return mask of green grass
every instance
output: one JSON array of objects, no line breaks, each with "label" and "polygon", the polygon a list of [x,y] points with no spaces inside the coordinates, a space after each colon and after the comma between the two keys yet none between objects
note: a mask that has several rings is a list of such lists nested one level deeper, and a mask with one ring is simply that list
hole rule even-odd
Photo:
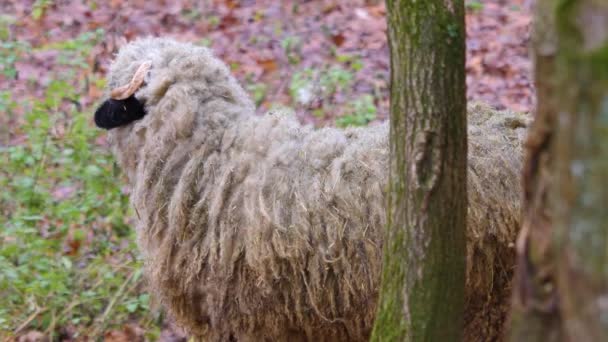
[{"label": "green grass", "polygon": [[300,63],[302,57],[301,56],[302,40],[297,36],[287,36],[281,40],[281,45],[287,58],[289,63],[293,65],[296,65]]},{"label": "green grass", "polygon": [[353,75],[352,70],[344,68],[340,65],[334,65],[321,68],[317,70],[316,69],[308,68],[295,72],[290,82],[289,89],[291,97],[296,104],[308,105],[316,99],[324,100],[332,97],[339,91],[345,90],[352,85]]},{"label": "green grass", "polygon": [[[373,96],[369,94],[357,97],[354,96],[352,89],[356,73],[363,68],[362,62],[357,58],[345,55],[338,55],[336,59],[339,64],[325,66],[318,69],[307,68],[294,73],[289,86],[289,91],[293,104],[304,106],[316,117],[322,119],[327,117],[333,119],[336,126],[340,127],[355,126],[365,126],[376,118],[377,110]],[[334,97],[338,94],[352,99],[343,103],[334,103]]]},{"label": "green grass", "polygon": [[[142,289],[142,267],[134,241],[134,231],[129,227],[130,208],[127,195],[121,191],[120,175],[108,151],[94,143],[101,132],[92,125],[92,108],[79,108],[79,94],[87,93],[83,83],[98,84],[103,82],[92,76],[89,82],[78,81],[75,75],[88,72],[84,60],[98,33],[43,48],[60,50],[59,64],[67,60],[71,73],[62,73],[46,86],[42,98],[15,99],[9,91],[0,92],[0,111],[22,123],[2,132],[0,139],[0,255],[0,337],[36,329],[54,340],[68,326],[78,336],[100,337],[108,329],[120,327],[126,322],[135,321],[146,330],[151,338],[159,334],[158,318],[149,307],[149,299]],[[12,138],[19,137],[18,143],[7,143],[10,131]],[[5,50],[0,56],[9,54]]]},{"label": "green grass", "polygon": [[27,43],[18,41],[0,39],[0,73],[9,79],[15,79],[17,75],[17,72],[15,64],[20,57],[29,49],[29,45]]},{"label": "green grass", "polygon": [[482,1],[469,0],[465,2],[465,7],[468,9],[466,10],[475,11],[481,11],[484,7],[484,5]]},{"label": "green grass", "polygon": [[365,126],[367,125],[376,118],[377,109],[375,105],[373,96],[367,94],[360,97],[349,103],[347,107],[350,110],[344,115],[336,118],[335,122],[337,127],[358,126]]}]

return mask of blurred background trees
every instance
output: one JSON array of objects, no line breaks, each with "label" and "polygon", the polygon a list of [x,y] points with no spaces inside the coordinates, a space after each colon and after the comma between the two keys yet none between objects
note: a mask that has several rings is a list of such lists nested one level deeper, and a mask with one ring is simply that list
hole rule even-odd
[{"label": "blurred background trees", "polygon": [[606,206],[608,196],[608,2],[592,0],[562,1],[539,0],[537,4],[534,40],[535,76],[538,100],[536,118],[529,134],[524,177],[524,222],[518,244],[519,259],[516,279],[511,340],[516,341],[603,341],[608,339],[608,213]]}]

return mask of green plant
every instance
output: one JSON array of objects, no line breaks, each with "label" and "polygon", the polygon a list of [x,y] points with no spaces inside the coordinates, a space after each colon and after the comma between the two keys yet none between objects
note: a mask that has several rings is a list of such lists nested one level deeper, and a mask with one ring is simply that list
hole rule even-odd
[{"label": "green plant", "polygon": [[247,89],[248,91],[252,96],[256,105],[257,106],[258,106],[263,102],[266,97],[268,88],[266,84],[262,83],[251,83],[247,85]]},{"label": "green plant", "polygon": [[36,0],[33,5],[31,14],[33,19],[38,20],[43,16],[45,12],[48,7],[52,6],[53,2],[53,0]]},{"label": "green plant", "polygon": [[320,80],[320,84],[323,89],[324,93],[329,94],[333,94],[340,89],[343,89],[349,87],[353,78],[352,72],[340,66],[332,66],[325,73],[321,75]]},{"label": "green plant", "polygon": [[76,37],[76,38],[54,43],[44,45],[35,50],[41,51],[54,50],[59,52],[57,59],[57,64],[76,68],[87,69],[89,66],[86,59],[90,54],[94,46],[98,44],[103,39],[104,33],[103,29],[100,28],[95,31],[83,33]]},{"label": "green plant", "polygon": [[202,14],[200,10],[195,8],[191,8],[193,9],[182,9],[181,14],[181,15],[189,21],[194,22],[199,20],[202,18]]},{"label": "green plant", "polygon": [[217,29],[221,23],[221,19],[220,17],[216,15],[212,15],[207,18],[209,27],[212,29]]},{"label": "green plant", "polygon": [[[38,98],[17,99],[9,91],[0,92],[0,112],[19,113],[21,125],[10,134],[22,136],[18,144],[0,143],[0,267],[0,338],[31,329],[41,331],[52,340],[57,339],[58,327],[75,326],[75,339],[79,336],[102,336],[104,331],[136,318],[141,326],[154,335],[158,332],[157,321],[159,316],[149,308],[149,297],[141,291],[142,266],[135,243],[135,233],[130,227],[131,212],[127,195],[120,188],[119,176],[112,157],[107,150],[96,143],[100,131],[92,126],[91,117],[92,108],[81,109],[79,95],[87,92],[73,75],[81,74],[90,67],[81,63],[68,63],[71,72],[68,76],[56,77],[45,87],[43,96]],[[83,61],[92,47],[87,37],[95,37],[100,32],[93,32],[75,39],[43,47],[71,55]],[[90,76],[90,84],[102,85],[103,81]]]},{"label": "green plant", "polygon": [[287,36],[281,40],[281,47],[287,52],[296,49],[301,43],[301,41],[299,37],[295,36]]},{"label": "green plant", "polygon": [[10,37],[10,25],[14,24],[16,20],[14,17],[2,14],[0,14],[0,41],[8,41]]},{"label": "green plant", "polygon": [[484,8],[484,4],[480,1],[474,0],[470,0],[466,1],[465,5],[468,10],[475,11],[480,11]]},{"label": "green plant", "polygon": [[326,99],[334,96],[337,91],[345,89],[351,85],[353,77],[352,71],[339,66],[332,66],[314,70],[309,68],[296,72],[292,77],[289,88],[291,98],[298,103],[304,105],[309,105],[316,99]]},{"label": "green plant", "polygon": [[205,47],[211,47],[212,43],[212,41],[208,38],[202,38],[196,42],[196,44]]},{"label": "green plant", "polygon": [[5,113],[4,117],[0,117],[0,146],[9,144],[10,137],[11,131],[8,126],[8,122],[12,119],[17,103],[12,100],[11,93],[7,91],[0,91],[0,113]]},{"label": "green plant", "polygon": [[303,105],[307,105],[311,103],[314,99],[315,85],[315,72],[311,69],[303,69],[305,70],[298,71],[293,74],[289,87],[290,96],[295,102]]},{"label": "green plant", "polygon": [[375,119],[377,110],[374,101],[373,97],[370,95],[363,95],[363,96],[355,100],[348,105],[350,113],[337,118],[335,122],[337,127],[358,126],[364,126]]},{"label": "green plant", "polygon": [[[53,326],[67,323],[93,325],[99,329],[112,322],[126,320],[129,313],[147,314],[147,301],[140,300],[134,307],[135,290],[141,275],[141,265],[134,253],[114,254],[119,248],[135,251],[132,231],[127,229],[128,199],[116,185],[112,157],[92,143],[97,133],[90,125],[90,115],[71,108],[69,121],[63,124],[58,122],[65,116],[61,113],[62,99],[74,96],[73,89],[64,81],[54,81],[49,85],[44,100],[34,100],[32,108],[26,115],[24,133],[28,136],[25,143],[4,148],[0,162],[3,211],[0,221],[0,293],[3,299],[3,311],[0,315],[1,329],[15,329],[25,324],[46,332]],[[66,135],[60,138],[52,135],[51,129],[64,124]],[[102,312],[109,312],[102,321],[95,321]]]},{"label": "green plant", "polygon": [[296,36],[288,36],[281,41],[281,45],[287,57],[290,64],[294,65],[299,64],[301,60],[301,55],[300,57],[302,43],[300,38]]},{"label": "green plant", "polygon": [[347,64],[352,70],[356,72],[360,71],[363,67],[363,63],[360,58],[359,56],[347,55],[342,55],[338,54],[337,56],[336,54],[336,60],[341,63]]},{"label": "green plant", "polygon": [[15,79],[17,75],[17,70],[15,64],[20,56],[26,53],[30,50],[30,46],[27,42],[10,40],[5,41],[1,40],[0,43],[0,72],[5,76],[10,79]]}]

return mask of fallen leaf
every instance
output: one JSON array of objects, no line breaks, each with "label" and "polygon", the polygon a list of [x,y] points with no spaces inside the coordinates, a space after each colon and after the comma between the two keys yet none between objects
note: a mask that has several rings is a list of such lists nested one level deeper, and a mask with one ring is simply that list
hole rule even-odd
[{"label": "fallen leaf", "polygon": [[273,59],[259,59],[261,60],[257,60],[257,64],[261,67],[263,68],[264,72],[272,72],[276,70],[277,70],[278,67],[276,61]]},{"label": "fallen leaf", "polygon": [[335,34],[331,36],[334,44],[339,47],[342,46],[345,41],[345,37],[343,34],[339,33],[340,34]]}]

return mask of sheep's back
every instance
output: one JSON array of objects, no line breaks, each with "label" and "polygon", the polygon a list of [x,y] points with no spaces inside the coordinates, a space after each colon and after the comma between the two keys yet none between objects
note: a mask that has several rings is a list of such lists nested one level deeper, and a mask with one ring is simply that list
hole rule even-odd
[{"label": "sheep's back", "polygon": [[384,205],[385,176],[387,161],[387,125],[372,128],[342,130],[330,129],[315,130],[300,126],[294,118],[284,114],[269,114],[261,118],[251,117],[227,129],[219,146],[212,148],[202,144],[195,150],[174,148],[164,155],[158,155],[156,164],[149,155],[146,163],[161,176],[152,187],[140,186],[149,206],[140,214],[146,217],[140,225],[140,242],[146,255],[151,286],[180,322],[193,331],[209,338],[223,340],[232,335],[243,339],[247,336],[280,340],[295,337],[362,340],[366,338],[373,320],[381,257],[380,234],[385,222]]},{"label": "sheep's back", "polygon": [[[210,340],[348,340],[367,340],[371,331],[377,301],[381,268],[382,233],[386,222],[385,199],[388,174],[388,123],[366,128],[341,130],[330,128],[316,130],[302,126],[290,115],[273,113],[260,117],[245,118],[228,127],[216,144],[201,138],[194,147],[191,139],[169,143],[166,152],[148,155],[139,172],[146,175],[135,189],[140,218],[138,230],[152,289],[177,320],[191,332]],[[519,220],[519,171],[521,159],[519,127],[508,127],[512,115],[493,112],[487,118],[471,107],[469,134],[469,207],[467,251],[466,340],[485,340],[499,337],[507,303],[513,253],[512,246]]]}]

